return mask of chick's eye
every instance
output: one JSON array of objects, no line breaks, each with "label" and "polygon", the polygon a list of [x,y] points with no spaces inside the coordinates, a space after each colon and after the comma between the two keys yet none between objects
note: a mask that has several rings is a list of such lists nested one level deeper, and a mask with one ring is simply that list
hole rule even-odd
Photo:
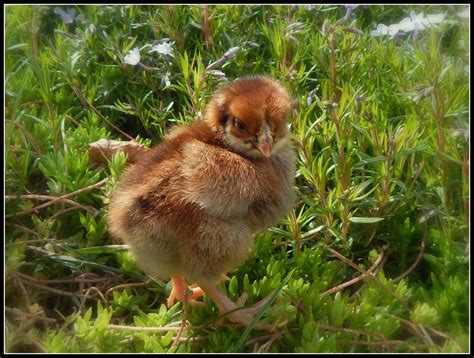
[{"label": "chick's eye", "polygon": [[234,118],[234,125],[240,132],[244,132],[246,127],[245,126],[245,125],[240,119],[236,118]]}]

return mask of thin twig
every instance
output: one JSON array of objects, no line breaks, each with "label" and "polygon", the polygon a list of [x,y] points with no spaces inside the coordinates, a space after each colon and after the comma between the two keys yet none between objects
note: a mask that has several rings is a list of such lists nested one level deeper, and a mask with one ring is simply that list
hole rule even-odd
[{"label": "thin twig", "polygon": [[418,324],[417,326],[420,330],[424,336],[425,337],[425,341],[428,345],[437,347],[438,348],[434,342],[433,341],[431,337],[422,324]]},{"label": "thin twig", "polygon": [[108,327],[109,329],[118,330],[140,331],[147,332],[160,332],[177,331],[181,329],[180,327],[167,327],[169,326],[161,327],[143,327],[129,326],[119,325],[109,324]]},{"label": "thin twig", "polygon": [[70,207],[59,211],[55,213],[50,217],[46,220],[51,221],[64,214],[68,212],[73,211],[79,209],[78,207]]},{"label": "thin twig", "polygon": [[29,334],[28,333],[20,332],[19,335],[23,338],[28,340],[28,343],[32,344],[34,346],[38,349],[40,353],[48,353],[48,352],[45,346],[39,341],[33,337]]},{"label": "thin twig", "polygon": [[83,295],[81,294],[77,294],[53,288],[50,287],[42,284],[27,280],[22,281],[28,285],[48,291],[52,292],[56,294],[72,297],[83,297]]},{"label": "thin twig", "polygon": [[455,344],[459,351],[460,352],[464,351],[463,350],[459,344],[458,344],[454,338],[447,334],[430,327],[426,327],[431,333],[448,340]]},{"label": "thin twig", "polygon": [[29,306],[31,305],[31,301],[28,292],[25,287],[21,279],[17,277],[15,280],[15,283],[19,286],[20,290],[22,293],[25,299],[27,305]]},{"label": "thin twig", "polygon": [[57,320],[53,318],[45,317],[25,312],[17,308],[13,308],[6,306],[5,307],[6,312],[8,312],[17,316],[20,316],[30,318],[36,320],[40,320],[46,323],[53,324],[57,323]]},{"label": "thin twig", "polygon": [[406,345],[410,347],[411,349],[415,351],[416,349],[415,347],[405,341],[399,340],[392,340],[376,341],[372,341],[350,340],[336,340],[337,345],[338,344],[357,345],[376,346],[397,345]]},{"label": "thin twig", "polygon": [[[39,200],[46,200],[58,202],[71,205],[77,208],[83,209],[89,211],[97,214],[98,210],[90,206],[85,206],[78,203],[70,199],[66,199],[62,198],[57,201],[57,197],[45,195],[26,195],[14,196],[8,195],[4,198],[8,200],[12,199],[16,199]],[[32,211],[36,208],[32,208],[22,212],[5,215],[6,218],[9,217],[25,215]],[[38,206],[36,209],[40,208]]]},{"label": "thin twig", "polygon": [[383,339],[387,339],[386,338],[383,334],[375,332],[371,332],[360,329],[350,328],[339,327],[322,324],[318,324],[318,327],[325,330],[332,331],[347,333],[364,335],[369,336],[375,336],[379,337]]},{"label": "thin twig", "polygon": [[110,126],[113,128],[125,137],[129,139],[130,140],[134,140],[134,138],[129,135],[116,126],[112,123],[99,111],[93,106],[91,102],[87,100],[87,98],[83,95],[78,86],[73,83],[70,83],[70,85],[76,95],[80,101],[85,107],[90,109],[91,110]]},{"label": "thin twig", "polygon": [[[330,294],[339,291],[344,288],[354,284],[359,281],[363,279],[368,275],[364,274],[361,274],[361,275],[355,278],[343,283],[321,293],[321,295]],[[367,270],[367,274],[372,274],[377,268],[382,261],[383,261],[385,250],[382,250],[381,254],[379,256],[372,266]]]},{"label": "thin twig", "polygon": [[64,151],[64,153],[67,153],[68,151],[67,143],[66,142],[65,125],[65,118],[63,118],[61,122],[61,133],[63,141]]},{"label": "thin twig", "polygon": [[212,36],[210,35],[209,28],[209,14],[208,5],[204,5],[204,10],[203,29],[205,37],[206,47],[207,52],[210,52],[211,48],[212,40]]},{"label": "thin twig", "polygon": [[136,283],[131,283],[121,284],[108,289],[105,294],[105,296],[107,296],[115,290],[124,288],[129,287],[142,287],[147,285],[147,283],[145,282],[140,282]]},{"label": "thin twig", "polygon": [[182,318],[180,326],[176,336],[172,344],[172,346],[174,346],[178,344],[179,340],[184,332],[187,319],[188,305],[188,300],[187,291],[185,287],[184,292],[185,299],[183,302],[183,313],[184,317]]},{"label": "thin twig", "polygon": [[414,334],[418,336],[421,340],[427,344],[429,344],[426,340],[426,338],[424,334],[420,331],[419,327],[410,321],[394,315],[389,313],[387,313],[388,316],[393,318],[397,320],[403,324]]},{"label": "thin twig", "polygon": [[410,274],[416,267],[419,263],[421,259],[425,249],[425,238],[423,238],[421,244],[420,251],[415,261],[410,267],[408,270],[392,280],[395,284],[396,283],[402,279]]},{"label": "thin twig", "polygon": [[[83,192],[91,190],[101,186],[109,180],[109,178],[104,178],[104,179],[96,183],[67,194],[57,197],[49,197],[54,199],[52,199],[48,202],[35,207],[34,208],[25,210],[21,212],[7,215],[5,215],[5,218],[15,216],[26,215],[37,210],[45,208],[54,204],[60,201],[68,198]],[[18,196],[5,196],[5,199],[13,199],[18,198]]]},{"label": "thin twig", "polygon": [[9,272],[24,279],[37,283],[41,284],[70,283],[76,283],[80,282],[87,283],[94,283],[108,280],[108,278],[100,278],[88,279],[80,277],[78,277],[70,279],[39,279],[22,273],[17,271],[11,271]]},{"label": "thin twig", "polygon": [[408,310],[409,310],[409,308],[407,304],[400,298],[398,296],[394,291],[378,280],[374,277],[374,275],[362,269],[349,259],[344,256],[335,250],[329,247],[328,245],[324,244],[324,248],[338,258],[366,276],[370,278],[380,286],[388,292],[395,298]]},{"label": "thin twig", "polygon": [[295,244],[295,254],[298,255],[300,254],[301,248],[301,241],[299,240],[300,232],[299,226],[296,217],[294,209],[290,214],[290,217],[293,228],[293,237]]},{"label": "thin twig", "polygon": [[[86,299],[89,298],[89,296],[90,291],[94,291],[97,292],[102,299],[105,305],[108,305],[108,301],[104,296],[100,290],[95,287],[90,287],[84,290],[86,290],[86,291],[81,302],[79,307],[79,311],[82,311],[82,309],[84,306]],[[92,297],[90,297],[90,298],[94,298]]]},{"label": "thin twig", "polygon": [[[31,229],[24,226],[12,223],[7,222],[4,224],[12,226],[27,233],[31,235],[37,236],[41,236],[40,234],[35,231],[31,230]],[[31,242],[35,240],[27,240],[27,242]],[[16,242],[12,243],[6,245],[16,244]],[[46,239],[42,239],[40,240],[44,240]]]},{"label": "thin twig", "polygon": [[268,352],[270,349],[275,340],[280,339],[282,335],[282,332],[278,332],[277,334],[273,334],[267,342],[260,346],[257,352],[258,353],[268,353]]}]

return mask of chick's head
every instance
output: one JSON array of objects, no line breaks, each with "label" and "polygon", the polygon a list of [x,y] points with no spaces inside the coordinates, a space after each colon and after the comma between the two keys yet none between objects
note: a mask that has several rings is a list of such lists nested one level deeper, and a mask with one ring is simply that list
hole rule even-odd
[{"label": "chick's head", "polygon": [[285,89],[275,80],[265,77],[250,77],[236,80],[219,91],[209,103],[206,114],[206,120],[221,133],[224,141],[232,150],[250,158],[267,158],[278,151],[288,140],[289,131],[287,123],[287,118],[292,107],[291,100]]}]

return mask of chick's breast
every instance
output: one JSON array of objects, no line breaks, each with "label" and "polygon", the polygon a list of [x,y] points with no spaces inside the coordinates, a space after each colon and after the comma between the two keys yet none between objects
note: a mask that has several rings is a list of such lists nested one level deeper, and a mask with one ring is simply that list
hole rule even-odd
[{"label": "chick's breast", "polygon": [[241,156],[215,143],[212,139],[212,131],[208,131],[205,123],[199,121],[190,127],[181,129],[148,154],[141,162],[128,168],[113,195],[109,207],[109,225],[111,233],[129,245],[136,261],[146,273],[159,278],[182,275],[192,282],[216,281],[219,276],[238,265],[247,257],[255,233],[272,225],[287,212],[292,203],[293,152],[290,146],[282,149],[270,160],[252,160]]}]

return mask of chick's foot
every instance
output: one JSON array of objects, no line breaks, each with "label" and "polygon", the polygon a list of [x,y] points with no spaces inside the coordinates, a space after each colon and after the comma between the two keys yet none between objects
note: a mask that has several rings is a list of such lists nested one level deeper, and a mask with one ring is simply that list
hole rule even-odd
[{"label": "chick's foot", "polygon": [[[195,300],[204,295],[204,291],[199,287],[187,287],[183,276],[176,276],[171,278],[172,284],[172,290],[168,298],[167,303],[168,307],[170,307],[174,304],[176,300],[183,302],[187,301],[191,304],[196,305],[203,304]],[[189,293],[186,291],[190,291]]]},{"label": "chick's foot", "polygon": [[[211,298],[217,306],[221,314],[226,318],[233,322],[245,326],[249,326],[262,308],[270,299],[272,295],[271,294],[261,300],[250,307],[246,308],[242,308],[248,296],[245,292],[235,303],[230,300],[229,297],[219,290],[217,286],[209,285],[201,285],[200,286]],[[273,326],[260,322],[258,322],[252,327],[256,329],[267,330],[271,330]]]}]

